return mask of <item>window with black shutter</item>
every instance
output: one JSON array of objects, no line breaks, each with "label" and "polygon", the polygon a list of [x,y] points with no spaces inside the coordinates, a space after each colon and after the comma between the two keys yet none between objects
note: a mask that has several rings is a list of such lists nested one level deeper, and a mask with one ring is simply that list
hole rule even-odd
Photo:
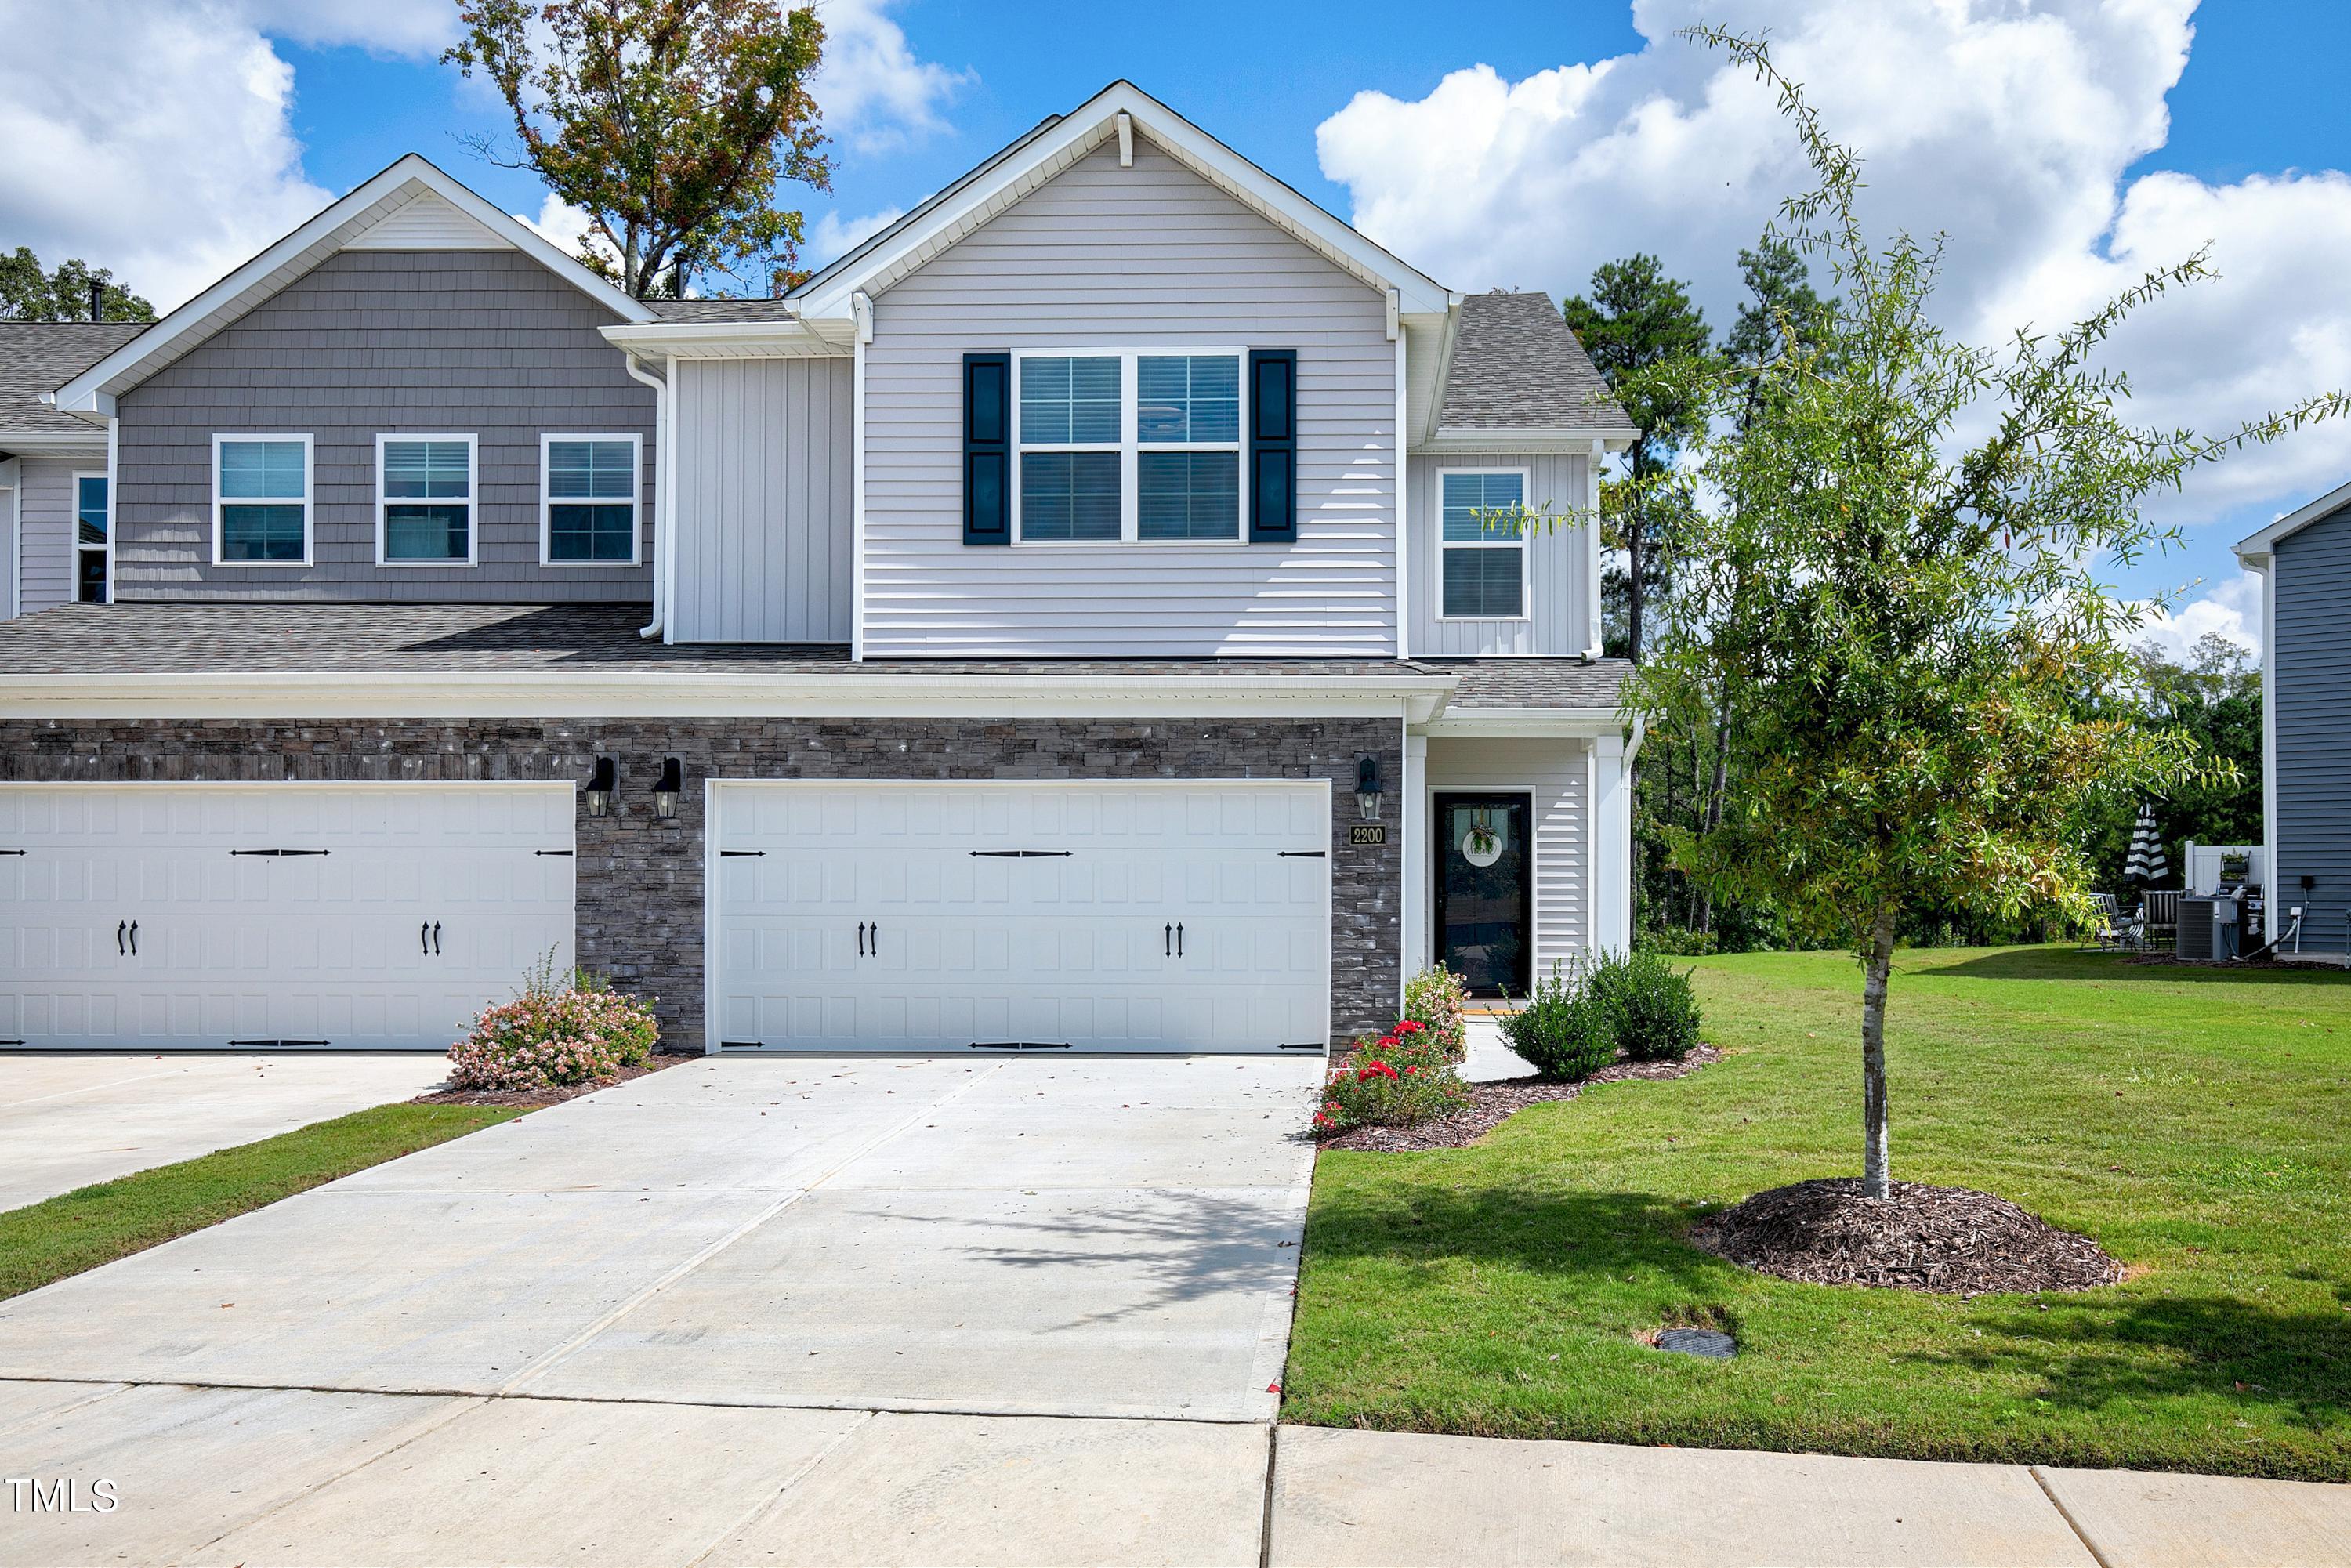
[{"label": "window with black shutter", "polygon": [[1252,350],[1249,353],[1249,540],[1253,543],[1291,543],[1297,537],[1297,465],[1296,351],[1292,350]]},{"label": "window with black shutter", "polygon": [[1005,545],[1010,542],[1008,482],[1010,355],[1005,351],[965,354],[963,374],[964,431],[964,541],[966,545]]}]

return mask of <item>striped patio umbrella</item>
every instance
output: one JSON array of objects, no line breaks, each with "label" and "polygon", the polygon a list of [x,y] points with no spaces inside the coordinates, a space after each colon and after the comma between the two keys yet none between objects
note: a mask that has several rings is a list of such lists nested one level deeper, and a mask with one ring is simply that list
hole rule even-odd
[{"label": "striped patio umbrella", "polygon": [[2151,803],[2142,803],[2128,849],[2125,869],[2125,878],[2152,884],[2168,875],[2168,866],[2160,841]]}]

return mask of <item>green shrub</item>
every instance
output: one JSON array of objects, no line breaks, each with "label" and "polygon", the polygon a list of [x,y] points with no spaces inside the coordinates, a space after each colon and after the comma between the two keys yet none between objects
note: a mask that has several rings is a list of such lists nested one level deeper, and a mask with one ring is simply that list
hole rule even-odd
[{"label": "green shrub", "polygon": [[1666,927],[1643,933],[1636,940],[1636,950],[1673,956],[1706,956],[1714,954],[1720,950],[1718,935],[1713,932]]},{"label": "green shrub", "polygon": [[1467,1106],[1468,1092],[1433,1031],[1416,1020],[1405,1019],[1385,1034],[1359,1040],[1324,1082],[1322,1102],[1312,1120],[1316,1131],[1328,1136],[1362,1125],[1411,1126],[1453,1114]]},{"label": "green shrub", "polygon": [[1526,1003],[1505,1019],[1501,1027],[1512,1049],[1548,1078],[1579,1080],[1614,1062],[1616,1051],[1612,1011],[1585,981],[1588,966],[1580,958],[1566,967],[1554,964],[1552,975],[1539,981]]},{"label": "green shrub", "polygon": [[1614,1047],[1635,1061],[1679,1060],[1699,1043],[1700,1017],[1688,970],[1677,970],[1657,953],[1637,951],[1627,956],[1608,956],[1585,971],[1586,987],[1610,1014]]},{"label": "green shrub", "polygon": [[1466,1018],[1468,997],[1466,982],[1441,964],[1408,980],[1405,992],[1405,1020],[1416,1022],[1436,1036],[1449,1061],[1459,1062],[1466,1054]]}]

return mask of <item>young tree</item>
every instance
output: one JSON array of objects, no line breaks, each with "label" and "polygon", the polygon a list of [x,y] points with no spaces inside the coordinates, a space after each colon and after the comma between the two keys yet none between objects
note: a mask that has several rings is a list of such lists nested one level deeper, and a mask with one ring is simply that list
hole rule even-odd
[{"label": "young tree", "polygon": [[[33,250],[20,246],[12,253],[0,255],[0,319],[45,322],[102,321],[152,322],[157,318],[150,302],[116,283],[110,269],[92,268],[80,258],[68,258],[53,271],[45,270]],[[92,315],[92,287],[99,291],[97,316]]]},{"label": "young tree", "polygon": [[2215,770],[2182,732],[2148,730],[2086,702],[2135,678],[2127,638],[2140,613],[2095,580],[2102,561],[2129,562],[2175,537],[2142,517],[2138,504],[2209,462],[2351,405],[2334,393],[2214,436],[2132,424],[2127,380],[2096,361],[2119,322],[2165,292],[2207,275],[2200,255],[2151,275],[2088,319],[2052,336],[2022,331],[2000,351],[1956,340],[1931,319],[1939,246],[1907,237],[1870,238],[1856,213],[1857,167],[1759,43],[1715,29],[1692,30],[1774,86],[1821,185],[1783,208],[1784,237],[1826,260],[1838,308],[1783,345],[1767,396],[1750,397],[1755,371],[1687,360],[1657,374],[1707,420],[1679,475],[1698,497],[1678,545],[1671,618],[1628,700],[1669,724],[1701,724],[1727,684],[1736,712],[1722,821],[1711,834],[1674,833],[1677,863],[1721,893],[1768,902],[1799,930],[1849,941],[1863,967],[1864,1192],[1890,1195],[1885,1013],[1897,925],[1907,910],[1944,906],[2011,917],[2030,907],[2087,915],[2089,872],[2075,829],[2087,800],[2158,792]]},{"label": "young tree", "polygon": [[465,36],[442,57],[469,77],[479,69],[507,99],[521,156],[503,156],[492,137],[469,139],[476,153],[506,166],[533,168],[559,197],[587,214],[591,227],[580,259],[636,297],[681,296],[697,273],[714,270],[753,281],[762,292],[781,294],[798,280],[797,248],[805,235],[801,212],[777,205],[777,186],[786,179],[827,190],[831,173],[817,106],[806,84],[820,62],[824,33],[812,4],[787,11],[775,0],[464,0],[458,10]]},{"label": "young tree", "polygon": [[1662,535],[1670,528],[1670,518],[1652,516],[1657,508],[1673,505],[1669,492],[1648,483],[1667,467],[1677,448],[1696,432],[1697,410],[1676,382],[1646,374],[1664,363],[1707,354],[1710,332],[1682,282],[1667,277],[1656,256],[1644,253],[1600,266],[1592,277],[1591,296],[1566,298],[1563,314],[1640,434],[1627,451],[1628,484],[1611,486],[1602,509],[1627,556],[1623,591],[1626,654],[1636,662],[1642,657],[1650,583],[1656,572]]}]

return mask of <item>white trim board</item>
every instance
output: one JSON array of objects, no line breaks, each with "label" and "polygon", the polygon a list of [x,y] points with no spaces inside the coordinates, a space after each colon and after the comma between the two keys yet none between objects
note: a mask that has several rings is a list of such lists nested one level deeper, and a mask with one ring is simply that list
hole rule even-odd
[{"label": "white trim board", "polygon": [[[381,432],[375,436],[375,563],[379,569],[393,570],[474,569],[478,563],[481,510],[477,435],[472,433]],[[388,512],[391,506],[444,506],[454,504],[449,497],[392,497],[386,494],[385,448],[391,443],[415,444],[464,442],[466,451],[467,480],[465,496],[467,551],[463,558],[416,558],[391,559],[388,554]]]},{"label": "white trim board", "polygon": [[2285,538],[2351,505],[2351,483],[2346,483],[2287,514],[2235,545],[2232,549],[2243,565],[2257,570],[2266,562],[2275,545]]}]

